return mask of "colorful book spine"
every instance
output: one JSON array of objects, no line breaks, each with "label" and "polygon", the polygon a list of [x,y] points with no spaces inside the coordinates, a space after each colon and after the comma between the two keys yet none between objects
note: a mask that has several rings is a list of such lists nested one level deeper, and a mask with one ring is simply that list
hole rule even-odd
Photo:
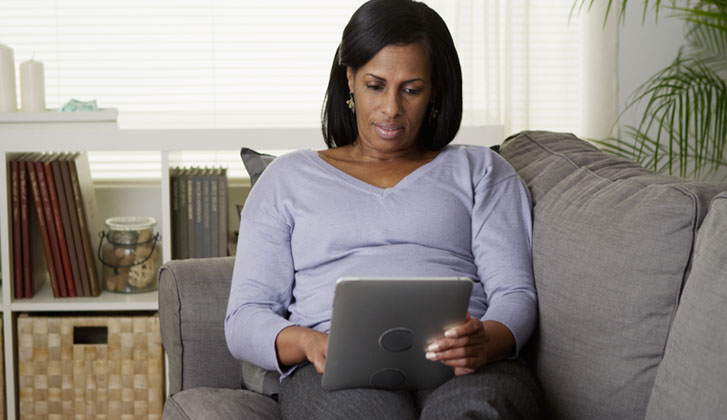
[{"label": "colorful book spine", "polygon": [[[56,270],[56,255],[57,249],[51,240],[51,230],[48,226],[45,207],[45,203],[43,200],[42,188],[45,188],[45,181],[41,187],[40,179],[43,171],[38,169],[39,162],[26,161],[26,166],[28,170],[28,179],[30,179],[30,188],[33,194],[33,201],[35,204],[35,210],[38,217],[38,227],[40,231],[41,240],[43,244],[43,252],[47,266],[54,297],[65,297],[61,292],[60,284],[63,282],[58,278],[58,270]],[[60,254],[58,259],[60,263]]]},{"label": "colorful book spine", "polygon": [[51,205],[51,210],[57,237],[57,241],[61,259],[61,263],[63,270],[66,283],[67,297],[77,297],[74,283],[69,252],[64,231],[56,189],[55,182],[50,162],[46,161],[42,163],[45,172],[49,198]]},{"label": "colorful book spine", "polygon": [[71,234],[73,246],[75,250],[76,265],[80,276],[80,290],[78,284],[76,287],[78,296],[91,296],[89,278],[87,265],[85,259],[85,254],[82,241],[82,234],[80,230],[78,212],[76,211],[75,200],[72,187],[72,181],[70,175],[70,168],[68,159],[61,159],[59,162],[63,188],[69,221],[71,226]]},{"label": "colorful book spine", "polygon": [[82,296],[81,274],[80,274],[74,241],[70,216],[67,204],[63,177],[61,171],[60,157],[57,157],[50,162],[50,168],[51,168],[55,185],[55,194],[57,197],[57,202],[61,219],[63,231],[65,238],[65,246],[69,258],[73,283],[73,289],[76,296]]},{"label": "colorful book spine", "polygon": [[90,224],[90,220],[87,216],[86,211],[86,207],[90,207],[89,202],[93,198],[89,197],[83,198],[82,191],[81,181],[79,177],[78,167],[74,158],[69,161],[69,174],[71,178],[75,205],[78,215],[79,225],[87,269],[88,270],[91,296],[98,296],[101,292],[99,278],[95,263],[95,255],[91,239],[91,232],[93,228]]},{"label": "colorful book spine", "polygon": [[35,291],[33,280],[30,235],[30,209],[28,193],[28,178],[25,160],[18,161],[19,169],[20,199],[21,238],[22,246],[23,272],[23,276],[24,280],[23,285],[25,298],[30,298],[34,295]]},{"label": "colorful book spine", "polygon": [[11,204],[12,226],[12,245],[13,267],[14,295],[16,299],[20,299],[24,297],[22,256],[22,252],[20,212],[20,194],[19,171],[19,166],[17,161],[10,161],[11,188]]}]

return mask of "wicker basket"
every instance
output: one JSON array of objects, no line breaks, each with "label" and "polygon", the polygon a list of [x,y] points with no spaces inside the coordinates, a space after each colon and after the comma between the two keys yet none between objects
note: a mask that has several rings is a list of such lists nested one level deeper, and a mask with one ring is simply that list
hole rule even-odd
[{"label": "wicker basket", "polygon": [[19,405],[21,419],[67,419],[71,420],[90,419],[161,419],[164,391],[163,353],[157,315],[72,317],[68,316],[36,316],[24,314],[18,317]]}]

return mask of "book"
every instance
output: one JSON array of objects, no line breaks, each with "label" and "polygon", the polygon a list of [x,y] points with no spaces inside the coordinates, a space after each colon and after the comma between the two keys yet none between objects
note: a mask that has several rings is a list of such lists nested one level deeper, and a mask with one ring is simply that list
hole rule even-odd
[{"label": "book", "polygon": [[[34,173],[34,169],[30,172],[27,170],[31,163],[26,163],[26,172],[30,189],[29,196],[29,210],[30,214],[29,221],[29,251],[32,263],[31,270],[31,275],[25,279],[25,289],[28,295],[33,296],[39,288],[43,287],[47,284],[53,293],[53,297],[60,297],[55,276],[55,270],[52,264],[53,258],[49,247],[48,250],[48,256],[46,256],[46,248],[47,242],[44,243],[44,238],[41,232],[40,219],[45,224],[44,219],[37,217],[39,209],[37,207],[33,196],[31,180],[31,173]],[[39,198],[38,202],[41,207],[42,205]],[[47,231],[45,240],[47,240]]]},{"label": "book", "polygon": [[12,247],[13,265],[14,295],[16,299],[24,298],[22,255],[22,250],[20,218],[20,194],[19,171],[19,166],[17,161],[10,161],[11,189],[11,204],[12,226]]},{"label": "book", "polygon": [[53,158],[49,163],[52,172],[55,185],[55,193],[60,214],[65,242],[70,264],[73,289],[71,296],[82,296],[81,278],[76,251],[77,249],[74,242],[71,221],[67,203],[63,177],[61,171],[61,165],[60,160],[66,158],[61,155]]},{"label": "book", "polygon": [[42,215],[45,223],[47,238],[52,256],[51,261],[47,261],[49,269],[54,271],[55,276],[51,276],[51,281],[55,278],[55,282],[58,292],[58,297],[67,297],[66,281],[62,265],[56,230],[50,202],[43,163],[37,159],[32,162],[36,176],[39,195],[39,201],[35,203],[38,208],[42,207]]},{"label": "book", "polygon": [[187,230],[188,258],[195,258],[195,205],[195,199],[194,170],[191,169],[185,173],[187,189]]},{"label": "book", "polygon": [[172,230],[171,233],[171,253],[172,259],[179,259],[179,251],[181,239],[178,233],[179,211],[179,180],[176,168],[169,168],[170,198],[170,206],[171,216],[170,225]]},{"label": "book", "polygon": [[219,248],[218,252],[218,256],[222,257],[227,256],[228,250],[228,198],[227,200],[228,192],[228,188],[227,177],[225,168],[221,168],[217,178],[218,186],[218,193],[219,197],[218,201],[219,213],[219,235],[218,244]]},{"label": "book", "polygon": [[186,169],[180,168],[178,173],[179,183],[179,198],[180,202],[179,207],[179,216],[177,226],[178,237],[180,238],[179,259],[184,259],[189,258],[188,233],[188,220],[187,190]]},{"label": "book", "polygon": [[33,297],[35,290],[31,252],[30,231],[30,211],[28,191],[29,185],[25,160],[19,160],[18,163],[20,195],[20,211],[21,233],[22,254],[23,266],[23,285],[24,289],[23,294],[25,298],[29,298]]},{"label": "book", "polygon": [[176,228],[176,235],[179,239],[179,254],[177,259],[185,259],[189,258],[188,231],[188,213],[189,207],[187,201],[187,182],[186,169],[179,168],[177,176],[179,181],[179,213]]},{"label": "book", "polygon": [[209,257],[217,257],[222,256],[219,252],[219,224],[220,220],[219,201],[219,184],[218,180],[219,176],[219,169],[212,169],[208,175],[209,189],[209,226],[208,231],[210,239]]},{"label": "book", "polygon": [[203,206],[202,197],[203,193],[202,188],[202,169],[196,169],[193,174],[194,194],[193,198],[194,200],[194,232],[195,240],[193,244],[195,250],[194,255],[195,258],[200,258],[205,256],[203,241],[204,243],[203,234]]},{"label": "book", "polygon": [[61,258],[61,265],[63,269],[64,276],[66,283],[67,297],[76,297],[75,287],[71,265],[70,257],[61,216],[56,187],[56,181],[54,177],[51,165],[51,161],[58,157],[50,154],[42,163],[46,177],[46,181],[53,220],[56,231],[57,242]]},{"label": "book", "polygon": [[202,190],[201,203],[201,214],[202,212],[201,224],[202,240],[200,244],[201,246],[201,256],[206,258],[213,256],[212,251],[211,230],[211,215],[210,211],[211,207],[211,200],[210,193],[211,191],[210,172],[207,168],[201,171],[200,180]]},{"label": "book", "polygon": [[93,242],[94,234],[97,239],[100,231],[96,216],[95,194],[90,176],[90,171],[86,154],[81,153],[68,160],[71,182],[78,219],[86,265],[89,278],[89,285],[91,296],[98,296],[101,292],[98,270],[94,250],[99,244]]},{"label": "book", "polygon": [[82,241],[82,234],[80,229],[78,213],[76,209],[70,173],[69,159],[73,159],[73,155],[62,158],[58,161],[62,179],[63,191],[69,219],[73,248],[75,251],[75,259],[79,274],[79,284],[76,285],[78,296],[91,296],[88,269],[85,259],[86,259]]}]

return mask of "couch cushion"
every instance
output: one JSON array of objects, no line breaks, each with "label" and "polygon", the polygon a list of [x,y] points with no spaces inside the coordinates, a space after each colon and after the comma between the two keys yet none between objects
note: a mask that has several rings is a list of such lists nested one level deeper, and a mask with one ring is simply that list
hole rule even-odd
[{"label": "couch cushion", "polygon": [[515,168],[531,190],[534,206],[533,267],[539,299],[539,327],[533,345],[536,375],[542,384],[550,417],[562,419],[643,419],[653,383],[689,264],[693,240],[710,200],[721,188],[655,174],[629,161],[600,152],[596,148],[572,135],[540,132],[524,132],[510,139],[501,147],[501,153]]},{"label": "couch cushion", "polygon": [[667,343],[664,358],[659,367],[646,416],[648,420],[673,419],[724,419],[727,412],[727,399],[725,395],[727,382],[727,192],[715,198],[697,238],[692,269],[683,291],[682,298]]},{"label": "couch cushion", "polygon": [[241,419],[250,420],[277,420],[281,418],[279,406],[277,402],[272,399],[247,390],[236,390],[202,387],[184,390],[169,397],[165,403],[163,415],[163,420],[237,420]]},{"label": "couch cushion", "polygon": [[267,166],[275,159],[275,156],[261,153],[251,149],[243,147],[240,152],[241,158],[250,178],[252,188],[257,181],[257,180],[264,171]]}]

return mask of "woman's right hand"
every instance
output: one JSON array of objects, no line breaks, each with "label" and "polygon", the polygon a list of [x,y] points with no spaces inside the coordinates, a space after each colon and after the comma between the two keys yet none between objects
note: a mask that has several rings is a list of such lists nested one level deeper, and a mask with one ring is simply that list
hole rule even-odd
[{"label": "woman's right hand", "polygon": [[276,348],[279,361],[282,366],[290,366],[302,363],[308,361],[313,364],[318,373],[322,374],[324,369],[328,340],[328,334],[322,333],[309,328],[297,326],[283,328],[276,338]]},{"label": "woman's right hand", "polygon": [[301,339],[301,344],[308,361],[313,364],[316,370],[319,374],[323,374],[325,364],[325,360],[327,352],[328,334],[323,333],[313,330],[309,330]]}]

